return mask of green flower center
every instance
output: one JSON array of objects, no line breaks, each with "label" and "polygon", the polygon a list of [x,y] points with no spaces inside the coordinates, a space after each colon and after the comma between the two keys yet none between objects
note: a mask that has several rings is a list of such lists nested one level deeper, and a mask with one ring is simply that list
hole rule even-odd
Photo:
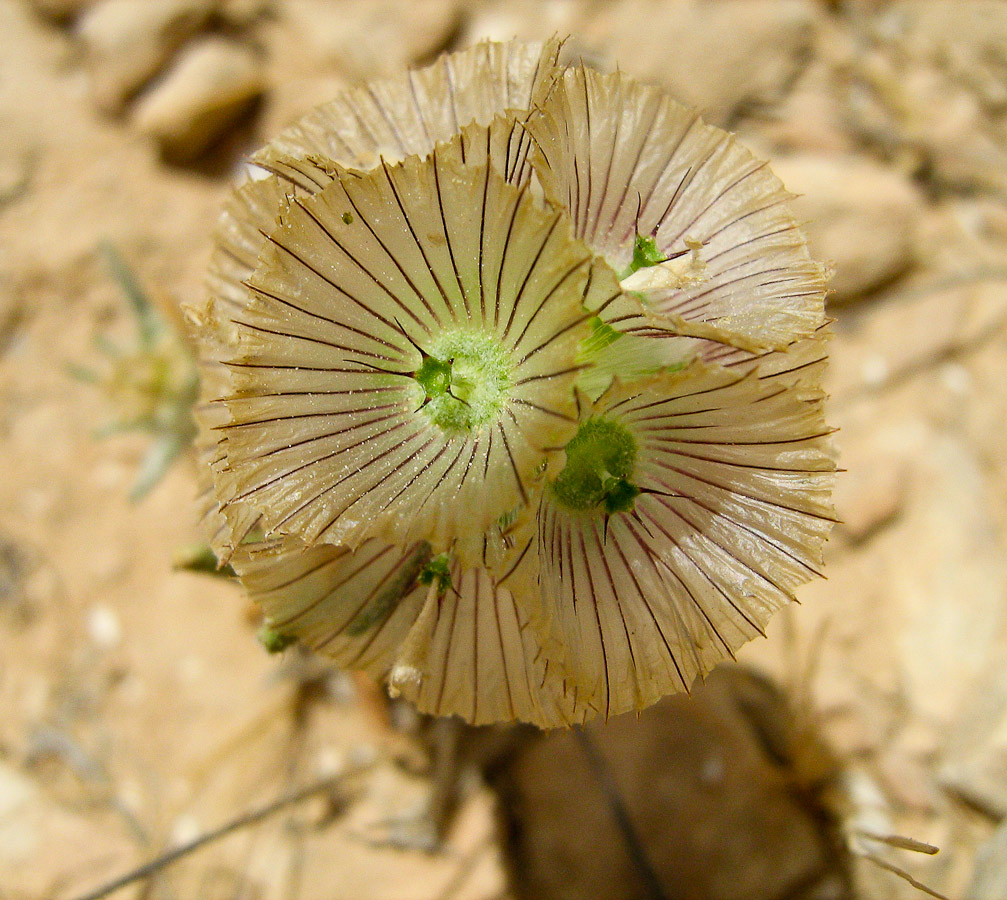
[{"label": "green flower center", "polygon": [[551,486],[554,497],[562,505],[577,511],[602,511],[608,515],[632,510],[640,489],[631,481],[637,453],[636,441],[627,428],[611,420],[600,418],[592,418],[583,423],[574,437],[566,446],[566,465]]},{"label": "green flower center", "polygon": [[513,364],[505,348],[496,340],[488,335],[466,331],[448,331],[438,336],[419,368],[412,376],[424,393],[421,408],[434,424],[447,431],[472,432],[497,419],[506,404],[512,384]]},{"label": "green flower center", "polygon": [[658,250],[655,238],[651,236],[647,236],[638,234],[635,239],[633,256],[629,265],[619,276],[620,281],[624,280],[630,275],[643,268],[648,268],[666,262],[667,258]]}]

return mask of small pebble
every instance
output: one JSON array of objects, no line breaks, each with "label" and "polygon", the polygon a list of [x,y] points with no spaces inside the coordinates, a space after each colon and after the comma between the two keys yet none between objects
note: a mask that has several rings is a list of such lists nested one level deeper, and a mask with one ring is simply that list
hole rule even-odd
[{"label": "small pebble", "polygon": [[87,630],[92,641],[99,649],[108,650],[115,648],[122,640],[122,629],[119,617],[116,612],[107,606],[98,604],[89,610],[87,618]]},{"label": "small pebble", "polygon": [[129,99],[162,68],[181,44],[204,26],[216,5],[215,0],[100,0],[88,8],[78,23],[77,32],[84,46],[87,64],[90,71],[94,98],[99,107],[109,112],[118,112]]},{"label": "small pebble", "polygon": [[827,158],[810,154],[801,154],[774,160],[773,169],[788,189],[799,195],[794,202],[794,213],[806,227],[813,257],[832,264],[835,273],[830,281],[830,301],[841,303],[866,294],[901,275],[915,260],[919,224],[924,204],[913,184],[891,169],[852,155]]},{"label": "small pebble", "polygon": [[186,48],[160,82],[140,99],[134,117],[134,124],[140,132],[155,139],[166,157],[176,162],[187,162],[196,158],[221,136],[263,90],[264,84],[260,65],[256,57],[249,49],[226,39],[214,37],[204,39]]}]

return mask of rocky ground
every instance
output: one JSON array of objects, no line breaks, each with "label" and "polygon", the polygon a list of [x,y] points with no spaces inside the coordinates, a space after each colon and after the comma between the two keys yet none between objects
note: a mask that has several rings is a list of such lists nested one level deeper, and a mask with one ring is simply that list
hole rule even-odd
[{"label": "rocky ground", "polygon": [[[428,789],[413,747],[377,723],[363,686],[292,656],[269,658],[254,640],[255,613],[231,583],[172,568],[180,549],[196,541],[193,465],[184,455],[139,503],[128,498],[152,438],[144,433],[94,438],[95,430],[122,415],[122,392],[84,384],[72,370],[109,365],[95,341],[135,342],[135,320],[103,247],[113,247],[168,321],[200,290],[217,210],[245,152],[347,83],[390,72],[480,39],[569,34],[586,59],[661,83],[757,149],[796,193],[815,251],[834,265],[832,407],[844,468],[837,501],[842,520],[828,551],[827,576],[741,656],[813,701],[807,710],[841,759],[847,800],[838,812],[849,829],[906,835],[942,848],[933,858],[874,845],[880,856],[952,898],[1002,900],[1007,891],[1007,380],[1007,6],[994,0],[818,3],[807,0],[472,0],[1,0],[0,19],[0,685],[0,899],[73,898],[162,851],[325,774],[344,774],[337,795],[318,796],[212,844],[126,896],[386,900],[501,897],[504,889],[486,792],[471,792],[441,853],[390,849],[386,821],[419,810]],[[909,898],[916,890],[876,866],[861,862],[856,872],[861,896]]]}]

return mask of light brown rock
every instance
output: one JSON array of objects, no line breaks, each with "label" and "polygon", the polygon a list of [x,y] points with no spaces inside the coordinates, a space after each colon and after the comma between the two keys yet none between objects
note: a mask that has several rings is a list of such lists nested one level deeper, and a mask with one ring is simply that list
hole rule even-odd
[{"label": "light brown rock", "polygon": [[240,28],[247,27],[256,21],[272,13],[275,9],[275,0],[220,0],[219,14],[224,21],[230,25]]},{"label": "light brown rock", "polygon": [[580,36],[583,29],[583,5],[575,0],[491,0],[480,4],[468,11],[459,43],[466,46],[482,40],[505,41],[515,38],[526,39],[541,39],[544,34],[571,35],[566,47],[574,49],[574,59],[584,48]]},{"label": "light brown rock", "polygon": [[165,155],[175,161],[189,161],[205,151],[263,90],[263,81],[256,56],[246,47],[219,37],[210,37],[193,44],[182,53],[161,81],[140,100],[135,112],[134,123],[139,131],[156,139]]},{"label": "light brown rock", "polygon": [[854,459],[844,456],[843,463],[848,469],[838,480],[834,497],[837,514],[842,523],[837,527],[838,534],[854,543],[863,542],[896,519],[904,503],[908,486],[906,467],[897,459],[872,456],[868,459],[856,459],[860,454],[853,453]]},{"label": "light brown rock", "polygon": [[[455,0],[388,0],[380,4],[367,0],[289,0],[279,9],[299,39],[301,52],[314,59],[316,66],[334,66],[352,78],[363,79],[392,74],[428,58],[444,48],[458,23],[460,4]],[[407,20],[408,27],[401,26]]]},{"label": "light brown rock", "polygon": [[901,0],[866,22],[864,35],[872,46],[849,59],[854,89],[849,95],[856,131],[897,157],[908,160],[936,184],[957,189],[1007,191],[1007,129],[1003,114],[1007,104],[1007,85],[1002,74],[1007,63],[1007,5],[995,0],[975,0],[965,6],[941,0]]},{"label": "light brown rock", "polygon": [[[961,748],[947,752],[947,759],[964,767],[972,784],[988,783],[996,789],[1003,814],[1007,814],[1007,672],[998,682],[990,673],[1002,668],[1004,640],[1007,635],[1007,611],[1002,600],[1007,594],[1007,569],[1000,535],[990,508],[990,482],[982,461],[972,446],[944,430],[921,430],[913,477],[913,498],[899,523],[898,538],[878,547],[884,569],[886,602],[899,636],[892,652],[899,662],[901,697],[914,714],[944,726],[948,735],[965,737]],[[992,703],[989,709],[972,708],[988,697]],[[987,731],[989,743],[980,736]]]},{"label": "light brown rock", "polygon": [[614,785],[664,896],[697,900],[753,900],[770,897],[841,900],[851,896],[845,851],[836,841],[830,812],[812,785],[834,785],[841,775],[836,760],[806,723],[797,720],[773,685],[744,669],[719,666],[691,695],[672,696],[637,715],[630,714],[588,727],[588,745],[571,729],[538,734],[528,733],[488,771],[489,784],[498,798],[511,895],[522,900],[579,900],[590,897],[632,900],[654,896],[626,849],[628,843],[616,824],[607,784]]},{"label": "light brown rock", "polygon": [[713,123],[725,123],[742,104],[771,102],[781,96],[800,69],[813,40],[816,6],[803,0],[724,0],[712,4],[690,0],[624,0],[592,9],[582,28],[583,37],[606,50],[606,60],[635,76],[662,83],[680,100],[696,107]]},{"label": "light brown rock", "polygon": [[31,7],[41,15],[57,20],[68,19],[78,15],[90,6],[94,4],[96,0],[29,0]]},{"label": "light brown rock", "polygon": [[1007,895],[1007,822],[1003,822],[990,839],[981,847],[976,855],[975,868],[971,882],[965,893],[966,900],[1003,900]]},{"label": "light brown rock", "polygon": [[779,158],[772,166],[788,189],[798,194],[794,207],[798,219],[805,222],[813,255],[833,267],[834,273],[830,282],[832,302],[844,302],[869,292],[898,276],[913,264],[918,224],[923,208],[922,200],[912,184],[892,170],[855,156],[827,158],[808,154]]},{"label": "light brown rock", "polygon": [[968,703],[952,732],[952,739],[939,774],[941,784],[976,807],[997,818],[1007,818],[1007,668],[1001,666],[1003,670],[977,683]]},{"label": "light brown rock", "polygon": [[90,8],[78,24],[77,31],[84,45],[95,100],[102,109],[114,112],[120,110],[124,103],[161,69],[178,47],[205,24],[216,4],[214,0],[101,0]]},{"label": "light brown rock", "polygon": [[349,83],[338,75],[328,74],[312,76],[281,78],[276,80],[264,104],[263,114],[258,126],[259,132],[265,140],[275,135],[315,107],[333,99],[348,88]]},{"label": "light brown rock", "polygon": [[967,13],[958,5],[945,0],[899,0],[889,14],[900,21],[908,37],[933,60],[970,85],[985,105],[1002,108],[1007,105],[1007,85],[1004,81],[1002,67],[1007,61],[1007,6],[999,0],[970,0]]}]

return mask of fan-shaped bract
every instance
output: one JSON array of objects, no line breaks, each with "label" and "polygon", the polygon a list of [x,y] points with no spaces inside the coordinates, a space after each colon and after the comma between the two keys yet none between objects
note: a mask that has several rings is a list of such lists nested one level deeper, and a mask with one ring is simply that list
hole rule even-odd
[{"label": "fan-shaped bract", "polygon": [[[554,39],[543,43],[533,42],[481,43],[460,52],[441,55],[432,65],[347,91],[299,119],[252,157],[254,163],[279,172],[309,191],[316,191],[315,174],[299,176],[291,162],[316,159],[364,171],[384,163],[394,163],[412,155],[425,156],[440,142],[451,140],[468,125],[489,126],[495,117],[510,111],[521,120],[547,94],[559,70],[555,67],[561,44]],[[514,144],[528,142],[522,128],[513,128]]]},{"label": "fan-shaped bract", "polygon": [[[221,396],[228,377],[225,370],[211,371],[214,364],[233,356],[237,336],[231,320],[248,304],[248,293],[243,283],[253,274],[267,233],[274,228],[287,196],[296,191],[314,193],[330,180],[333,164],[361,170],[413,154],[423,156],[470,124],[493,125],[494,157],[502,143],[509,168],[505,177],[520,184],[529,175],[524,160],[531,142],[507,110],[525,111],[550,87],[560,42],[553,40],[545,42],[482,43],[468,49],[441,57],[431,66],[353,90],[312,112],[282,132],[252,159],[271,175],[249,178],[229,196],[215,234],[215,246],[209,268],[207,301],[189,309],[204,374],[199,406],[201,457],[214,465],[227,453],[218,452],[220,414],[209,410],[211,402]],[[216,551],[226,559],[252,523],[244,521],[236,533],[217,513],[207,466],[203,468],[204,517]]]},{"label": "fan-shaped bract", "polygon": [[[535,550],[526,560],[539,563],[540,622],[553,623],[571,681],[580,687],[577,717],[608,716],[649,705],[669,692],[688,690],[693,681],[763,630],[772,613],[793,598],[793,590],[817,573],[821,548],[833,520],[829,501],[834,469],[819,400],[798,381],[762,383],[755,373],[741,374],[696,362],[683,371],[612,385],[595,403],[584,405],[580,435],[599,434],[587,453],[578,455],[568,446],[568,467],[542,495]],[[576,463],[572,489],[563,479]]]},{"label": "fan-shaped bract", "polygon": [[809,335],[822,323],[825,288],[821,267],[812,261],[788,204],[790,196],[770,170],[721,129],[703,123],[698,114],[678,104],[656,87],[640,84],[619,73],[605,75],[580,67],[566,70],[527,127],[536,142],[535,167],[547,196],[567,207],[574,222],[574,232],[621,273],[630,267],[639,238],[651,240],[659,258],[671,257],[655,287],[642,291],[657,324],[663,316],[672,328],[678,320],[711,325],[756,347],[782,349],[796,338]]},{"label": "fan-shaped bract", "polygon": [[454,550],[467,566],[479,563],[483,535],[504,515],[528,503],[548,448],[561,447],[573,432],[577,346],[589,327],[583,305],[594,260],[582,243],[571,238],[562,211],[544,207],[486,165],[463,164],[446,150],[423,162],[416,157],[365,175],[343,175],[313,197],[293,200],[249,284],[253,297],[235,321],[240,337],[238,354],[229,362],[232,386],[223,400],[232,417],[226,426],[227,468],[217,478],[224,513],[253,506],[265,533],[292,533],[303,541],[356,544],[370,534],[405,544],[420,538]]},{"label": "fan-shaped bract", "polygon": [[231,562],[251,598],[261,605],[267,626],[283,636],[296,637],[307,646],[330,657],[342,667],[364,670],[379,680],[387,675],[422,607],[428,588],[421,576],[432,558],[429,544],[420,541],[406,547],[397,547],[375,539],[367,540],[354,551],[324,543],[307,547],[293,539],[251,542],[237,549]]},{"label": "fan-shaped bract", "polygon": [[571,721],[576,709],[576,690],[564,679],[561,647],[542,645],[551,639],[532,628],[528,613],[507,587],[498,587],[486,568],[463,569],[452,565],[440,589],[432,591],[391,675],[391,685],[425,712],[437,715],[458,715],[474,725],[520,720],[545,727]]}]

